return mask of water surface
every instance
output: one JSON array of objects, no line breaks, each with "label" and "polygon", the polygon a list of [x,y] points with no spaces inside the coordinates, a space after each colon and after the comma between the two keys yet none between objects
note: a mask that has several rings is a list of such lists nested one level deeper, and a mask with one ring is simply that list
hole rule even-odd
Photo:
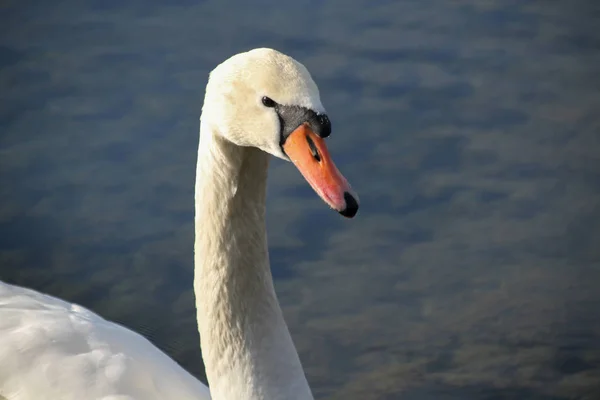
[{"label": "water surface", "polygon": [[328,144],[339,166],[361,196],[359,217],[348,222],[326,208],[291,165],[274,160],[270,172],[268,222],[272,267],[281,303],[315,395],[323,399],[600,399],[600,83],[600,8],[592,1],[326,1],[298,0],[294,2],[69,0],[53,2],[7,0],[0,5],[0,278],[74,301],[146,335],[199,378],[205,380],[195,323],[192,287],[193,190],[199,114],[208,72],[229,55],[255,47],[270,46],[293,56],[310,68],[335,129]]}]

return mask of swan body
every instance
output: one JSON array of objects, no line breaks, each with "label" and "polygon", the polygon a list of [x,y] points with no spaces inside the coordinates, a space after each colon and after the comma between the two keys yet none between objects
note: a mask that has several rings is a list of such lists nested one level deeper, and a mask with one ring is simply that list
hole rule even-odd
[{"label": "swan body", "polygon": [[32,290],[0,282],[0,399],[15,400],[45,399],[68,400],[97,399],[107,400],[210,399],[208,388],[139,334],[107,320],[84,308]]},{"label": "swan body", "polygon": [[195,269],[194,286],[199,334],[210,390],[139,334],[106,320],[84,308],[34,291],[0,282],[0,400],[82,400],[91,399],[114,400],[192,399],[235,400],[307,400],[313,398],[275,293],[269,265],[265,220],[266,181],[270,155],[293,162],[308,182],[326,203],[346,217],[354,217],[358,208],[358,199],[331,159],[324,140],[331,133],[331,125],[320,100],[317,86],[304,66],[288,56],[271,49],[255,49],[232,57],[212,70],[207,86],[201,118],[195,193]]}]

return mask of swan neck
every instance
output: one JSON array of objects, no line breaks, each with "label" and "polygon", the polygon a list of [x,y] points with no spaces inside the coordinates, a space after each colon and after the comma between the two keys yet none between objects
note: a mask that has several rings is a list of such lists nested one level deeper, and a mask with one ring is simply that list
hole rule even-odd
[{"label": "swan neck", "polygon": [[195,288],[198,325],[204,362],[212,398],[216,400],[227,399],[313,399],[275,293],[269,263],[265,219],[266,186],[269,155],[255,148],[237,146],[223,139],[216,130],[202,121],[198,157],[196,188],[195,247]]}]

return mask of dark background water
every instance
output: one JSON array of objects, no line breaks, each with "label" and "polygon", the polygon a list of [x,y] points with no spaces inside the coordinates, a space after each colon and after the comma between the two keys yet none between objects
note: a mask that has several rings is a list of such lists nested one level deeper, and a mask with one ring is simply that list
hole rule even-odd
[{"label": "dark background water", "polygon": [[362,207],[357,219],[348,222],[326,208],[291,165],[274,160],[270,175],[268,223],[273,271],[280,300],[316,397],[334,399],[599,399],[600,391],[600,4],[592,1],[341,1],[147,1],[84,0],[46,1],[0,1],[0,279],[28,286],[81,304],[146,335],[198,377],[204,379],[196,330],[192,286],[193,192],[199,117],[208,71],[230,55],[255,47],[275,47],[304,63],[312,73],[335,127],[329,145],[338,165],[360,194]]}]

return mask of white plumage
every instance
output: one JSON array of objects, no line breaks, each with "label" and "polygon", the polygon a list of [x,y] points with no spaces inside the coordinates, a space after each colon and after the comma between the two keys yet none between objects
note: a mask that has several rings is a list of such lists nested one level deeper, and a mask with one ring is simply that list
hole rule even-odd
[{"label": "white plumage", "polygon": [[142,336],[117,324],[107,321],[96,314],[80,306],[28,289],[0,282],[0,394],[8,400],[34,399],[71,400],[96,399],[108,400],[209,399],[209,389]]}]

